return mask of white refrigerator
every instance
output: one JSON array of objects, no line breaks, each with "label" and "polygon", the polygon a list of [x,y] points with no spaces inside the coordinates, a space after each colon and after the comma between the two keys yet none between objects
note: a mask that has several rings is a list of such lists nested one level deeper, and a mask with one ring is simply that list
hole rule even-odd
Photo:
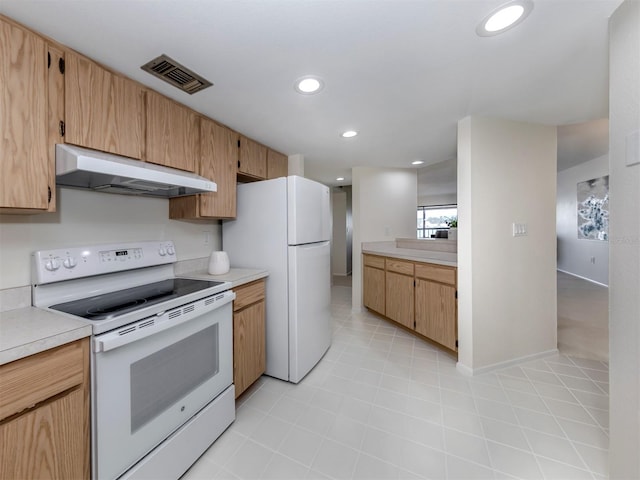
[{"label": "white refrigerator", "polygon": [[299,176],[290,176],[275,179],[237,185],[237,219],[223,222],[223,249],[228,253],[231,266],[242,268],[260,268],[269,272],[266,282],[266,375],[297,383],[315,366],[331,345],[330,304],[330,240],[331,234],[329,190],[327,186]]}]

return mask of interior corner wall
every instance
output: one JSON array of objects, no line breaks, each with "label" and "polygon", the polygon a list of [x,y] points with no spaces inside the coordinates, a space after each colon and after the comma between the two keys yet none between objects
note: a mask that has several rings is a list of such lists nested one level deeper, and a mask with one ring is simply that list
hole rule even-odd
[{"label": "interior corner wall", "polygon": [[200,221],[196,222],[169,220],[169,203],[167,199],[118,195],[58,187],[57,198],[57,212],[32,215],[0,215],[0,290],[31,285],[31,253],[37,250],[87,245],[142,241],[173,240],[176,246],[177,257],[179,261],[209,256],[212,250],[221,249],[221,228],[218,221]]},{"label": "interior corner wall", "polygon": [[398,237],[414,238],[416,234],[417,188],[417,175],[415,169],[402,169],[357,167],[352,170],[352,204],[353,226],[352,293],[352,306],[355,311],[362,310],[362,242],[393,241]]},{"label": "interior corner wall", "polygon": [[288,175],[295,175],[299,176],[304,177],[305,173],[304,158],[305,157],[301,154],[288,155]]},{"label": "interior corner wall", "polygon": [[347,197],[346,192],[333,189],[331,194],[332,200],[332,215],[333,219],[332,226],[332,241],[331,264],[331,269],[332,275],[347,275],[347,247],[346,242],[347,238],[346,223]]},{"label": "interior corner wall", "polygon": [[640,380],[640,164],[627,165],[627,137],[640,129],[640,26],[640,3],[636,0],[625,0],[610,18],[609,87],[610,193],[610,225],[609,236],[610,258],[609,314],[610,432],[609,453],[610,479],[640,479]]},{"label": "interior corner wall", "polygon": [[577,205],[577,183],[608,175],[609,171],[609,156],[605,155],[582,163],[557,173],[557,198],[556,225],[558,257],[557,262],[557,269],[605,285],[609,285],[609,243],[605,241],[583,239],[578,237],[577,230],[578,226]]},{"label": "interior corner wall", "polygon": [[[556,237],[555,233],[557,140],[555,127],[524,123],[492,118],[469,117],[459,121],[458,142],[458,193],[459,363],[461,370],[474,373],[556,351],[557,335]],[[527,236],[513,237],[512,223],[527,224]]]},{"label": "interior corner wall", "polygon": [[430,206],[451,205],[455,205],[457,202],[457,193],[448,193],[450,194],[427,195],[423,195],[419,196],[418,201],[418,206]]}]

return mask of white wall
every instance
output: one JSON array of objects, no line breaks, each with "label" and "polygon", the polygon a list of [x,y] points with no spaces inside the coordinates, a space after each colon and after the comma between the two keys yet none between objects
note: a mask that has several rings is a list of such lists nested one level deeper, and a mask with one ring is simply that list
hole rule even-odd
[{"label": "white wall", "polygon": [[[555,218],[556,202],[556,128],[490,118],[468,117],[458,123],[458,202],[459,358],[460,369],[468,373],[474,373],[524,358],[555,351],[557,343],[556,252]],[[528,236],[512,237],[512,222],[527,223]]]},{"label": "white wall", "polygon": [[640,128],[640,3],[636,0],[626,0],[610,18],[610,133],[610,259],[609,314],[610,364],[610,479],[640,479],[640,374],[640,164],[626,167],[626,136]]},{"label": "white wall", "polygon": [[361,246],[362,242],[381,241],[393,241],[397,237],[415,237],[417,225],[416,215],[417,207],[417,175],[415,169],[400,169],[356,167],[352,171],[353,246],[352,293],[352,308],[357,311],[362,310],[362,271]]},{"label": "white wall", "polygon": [[332,258],[331,267],[332,275],[347,275],[347,250],[346,241],[347,237],[346,226],[347,198],[347,193],[344,191],[332,190],[332,213],[333,217],[332,232]]},{"label": "white wall", "polygon": [[[604,241],[579,239],[577,233],[577,183],[607,175],[609,171],[609,157],[605,155],[577,165],[557,173],[557,199],[556,222],[557,244],[558,252],[557,269],[606,285],[609,283],[609,243]],[[590,262],[593,257],[596,263]]]},{"label": "white wall", "polygon": [[418,178],[418,205],[423,206],[444,205],[457,203],[457,159],[452,159],[425,166],[417,170]]},{"label": "white wall", "polygon": [[[87,244],[114,243],[132,241],[157,240],[173,240],[176,245],[178,261],[208,256],[212,250],[221,248],[221,229],[217,222],[189,222],[168,220],[169,201],[165,199],[144,198],[59,188],[57,212],[52,214],[26,215],[0,215],[0,289],[29,285],[31,281],[30,266],[30,253],[37,250]],[[209,233],[210,243],[205,245],[205,232]]]}]

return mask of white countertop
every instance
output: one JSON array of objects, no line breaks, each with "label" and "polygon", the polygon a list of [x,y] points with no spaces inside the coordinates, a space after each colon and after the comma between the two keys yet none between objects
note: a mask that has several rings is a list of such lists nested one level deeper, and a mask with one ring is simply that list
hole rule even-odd
[{"label": "white countertop", "polygon": [[362,253],[385,256],[407,260],[457,267],[457,253],[434,251],[419,249],[397,248],[395,242],[362,242]]},{"label": "white countertop", "polygon": [[0,312],[0,365],[14,361],[91,335],[91,326],[72,318],[33,307],[27,307]]},{"label": "white countertop", "polygon": [[202,269],[191,271],[181,272],[176,276],[201,280],[214,281],[226,281],[231,282],[233,288],[268,276],[268,272],[265,270],[257,269],[231,268],[228,273],[220,275],[210,275],[206,269]]}]

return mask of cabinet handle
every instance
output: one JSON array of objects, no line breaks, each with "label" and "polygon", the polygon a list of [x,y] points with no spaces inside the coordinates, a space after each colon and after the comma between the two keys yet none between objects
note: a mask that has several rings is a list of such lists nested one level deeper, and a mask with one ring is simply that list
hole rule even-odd
[{"label": "cabinet handle", "polygon": [[60,73],[63,74],[65,73],[65,62],[64,58],[60,58],[58,64]]},{"label": "cabinet handle", "polygon": [[240,168],[240,162],[238,159],[237,166],[239,170]]},{"label": "cabinet handle", "polygon": [[65,125],[64,121],[61,120],[59,123],[59,132],[61,137],[64,137],[65,133]]},{"label": "cabinet handle", "polygon": [[49,205],[51,203],[52,195],[52,191],[50,186],[46,187],[48,188],[48,201]]},{"label": "cabinet handle", "polygon": [[51,65],[51,56],[50,52],[47,52],[48,61],[47,68],[49,69]]}]

